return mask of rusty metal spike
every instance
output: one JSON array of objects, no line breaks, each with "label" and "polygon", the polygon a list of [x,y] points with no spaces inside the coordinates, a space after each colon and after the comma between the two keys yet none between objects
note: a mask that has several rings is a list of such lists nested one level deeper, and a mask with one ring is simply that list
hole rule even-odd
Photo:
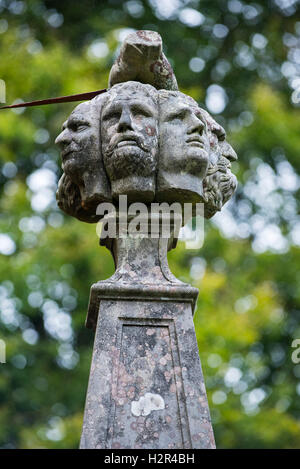
[{"label": "rusty metal spike", "polygon": [[0,109],[9,109],[23,107],[28,107],[44,105],[51,104],[60,103],[64,103],[68,102],[88,100],[93,98],[98,95],[107,91],[106,89],[99,90],[85,93],[78,94],[59,97],[45,99],[43,100],[39,100],[28,102],[24,102],[16,104],[0,107]]}]

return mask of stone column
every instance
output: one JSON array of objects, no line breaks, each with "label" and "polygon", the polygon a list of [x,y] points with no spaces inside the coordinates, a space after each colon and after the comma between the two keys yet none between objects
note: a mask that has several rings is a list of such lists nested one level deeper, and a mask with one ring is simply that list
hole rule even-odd
[{"label": "stone column", "polygon": [[[161,228],[159,236],[149,236],[149,221],[153,222],[156,216],[148,208],[162,202],[174,211],[173,204],[181,211],[185,204],[191,204],[193,214],[198,203],[204,204],[204,217],[211,218],[230,198],[236,189],[236,179],[230,169],[230,162],[237,159],[237,155],[226,140],[225,130],[190,97],[179,91],[174,73],[162,50],[162,40],[154,31],[137,31],[126,38],[116,61],[111,70],[107,92],[75,108],[56,141],[61,147],[64,173],[60,181],[57,193],[58,204],[64,212],[86,222],[98,222],[110,207],[124,214],[145,207],[145,217],[138,235],[122,229],[121,217],[117,218],[120,233],[101,240],[111,252],[115,260],[116,272],[110,279],[92,285],[86,325],[96,330],[95,342],[85,410],[81,448],[146,448],[150,449],[177,448],[214,448],[214,441],[192,317],[198,293],[197,289],[176,279],[168,268],[167,251],[176,245],[174,230],[167,236]],[[132,205],[128,212],[120,207],[123,196]],[[162,218],[155,226],[164,227]]]},{"label": "stone column", "polygon": [[192,318],[199,290],[176,279],[170,271],[167,262],[167,251],[177,243],[172,232],[170,239],[151,237],[147,231],[135,236],[127,233],[113,240],[107,239],[102,242],[113,252],[117,272],[109,279],[92,285],[86,325],[96,330],[90,377],[87,394],[81,443],[80,448],[165,449],[215,448],[204,382]]}]

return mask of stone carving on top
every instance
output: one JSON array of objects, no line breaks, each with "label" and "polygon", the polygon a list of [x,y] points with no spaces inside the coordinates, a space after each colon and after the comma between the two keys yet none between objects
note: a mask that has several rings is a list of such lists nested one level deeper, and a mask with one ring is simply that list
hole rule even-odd
[{"label": "stone carving on top", "polygon": [[190,97],[178,91],[176,79],[171,66],[162,52],[162,42],[158,33],[151,31],[137,31],[126,38],[109,76],[109,88],[107,92],[77,106],[63,125],[63,130],[56,140],[62,150],[62,163],[63,175],[59,182],[57,197],[59,207],[68,214],[86,222],[97,222],[101,216],[96,214],[97,206],[102,202],[113,202],[117,207],[119,195],[127,195],[129,203],[140,202],[147,204],[154,202],[204,203],[204,217],[211,218],[230,199],[236,189],[237,181],[231,170],[231,162],[237,160],[237,155],[226,139],[225,130],[203,109]]},{"label": "stone carving on top", "polygon": [[116,84],[128,81],[135,81],[152,85],[157,89],[178,90],[178,87],[175,75],[171,66],[164,54],[162,50],[162,41],[161,37],[157,32],[151,31],[144,31],[142,30],[128,35],[125,39],[121,47],[119,55],[110,72],[109,79],[109,88]]}]

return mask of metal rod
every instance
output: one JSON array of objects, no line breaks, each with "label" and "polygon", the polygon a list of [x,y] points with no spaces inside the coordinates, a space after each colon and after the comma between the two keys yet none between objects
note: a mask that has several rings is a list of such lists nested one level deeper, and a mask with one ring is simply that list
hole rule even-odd
[{"label": "metal rod", "polygon": [[91,99],[96,96],[107,91],[106,89],[105,89],[84,93],[66,96],[51,98],[46,99],[42,100],[38,100],[29,102],[24,102],[16,104],[0,107],[0,109],[7,109],[23,107],[28,107],[44,105],[51,104],[59,103],[63,103],[77,101],[87,100]]}]

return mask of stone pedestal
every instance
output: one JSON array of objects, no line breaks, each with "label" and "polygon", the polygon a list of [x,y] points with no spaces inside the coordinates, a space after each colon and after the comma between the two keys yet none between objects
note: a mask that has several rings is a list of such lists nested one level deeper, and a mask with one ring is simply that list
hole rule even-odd
[{"label": "stone pedestal", "polygon": [[95,328],[96,332],[80,448],[167,449],[214,448],[214,439],[192,317],[198,293],[197,289],[176,279],[169,270],[167,263],[167,251],[173,243],[167,239],[150,237],[142,234],[138,236],[132,236],[106,241],[114,256],[117,272],[109,279],[92,285],[86,326]]},{"label": "stone pedestal", "polygon": [[[204,218],[211,218],[233,195],[237,184],[235,176],[230,172],[230,162],[237,160],[237,155],[227,141],[225,131],[195,100],[179,91],[174,73],[162,50],[162,39],[155,31],[139,30],[127,37],[111,70],[107,92],[75,107],[55,142],[62,148],[62,166],[64,173],[60,180],[57,195],[59,207],[66,213],[85,222],[98,222],[108,210],[118,223],[117,236],[110,231],[109,238],[102,237],[102,242],[111,252],[115,261],[116,271],[112,278],[92,285],[86,325],[96,331],[93,356],[85,409],[81,448],[147,448],[151,449],[186,448],[214,448],[214,440],[192,318],[198,293],[197,289],[176,279],[168,268],[167,251],[176,245],[176,236],[163,230],[164,218],[168,210],[181,215],[183,207],[185,216],[198,213],[197,204],[204,204]],[[138,233],[133,234],[130,225],[121,230],[123,215],[139,214],[130,220],[141,225]],[[144,222],[158,220],[158,236]],[[157,217],[153,212],[156,208],[163,212]],[[105,223],[113,218],[108,216]]]}]

